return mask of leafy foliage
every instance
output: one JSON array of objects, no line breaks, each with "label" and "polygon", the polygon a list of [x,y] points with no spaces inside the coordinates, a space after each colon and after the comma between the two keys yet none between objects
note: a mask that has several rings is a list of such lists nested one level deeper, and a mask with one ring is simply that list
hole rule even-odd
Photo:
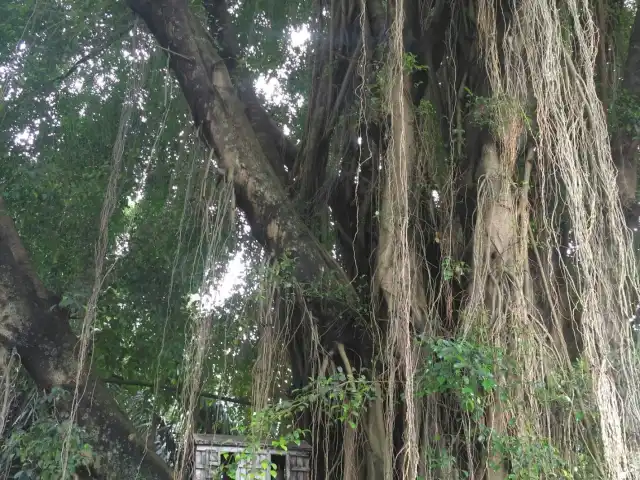
[{"label": "leafy foliage", "polygon": [[[0,458],[3,465],[19,464],[19,469],[14,473],[13,478],[22,480],[33,479],[54,480],[71,478],[76,471],[81,468],[88,469],[95,464],[96,459],[89,443],[89,437],[85,431],[76,425],[70,425],[67,416],[56,411],[56,403],[62,401],[69,401],[68,392],[55,388],[49,394],[41,395],[35,400],[33,420],[29,427],[14,430],[5,443],[0,454]],[[70,453],[66,469],[62,473],[62,445],[70,427],[72,432],[68,439],[70,446]]]},{"label": "leafy foliage", "polygon": [[434,341],[425,341],[424,346],[428,358],[424,367],[421,371],[419,396],[451,392],[458,396],[462,409],[477,420],[483,415],[487,397],[497,391],[499,378],[507,372],[503,353],[482,345],[475,345],[465,340],[458,341],[442,339]]}]

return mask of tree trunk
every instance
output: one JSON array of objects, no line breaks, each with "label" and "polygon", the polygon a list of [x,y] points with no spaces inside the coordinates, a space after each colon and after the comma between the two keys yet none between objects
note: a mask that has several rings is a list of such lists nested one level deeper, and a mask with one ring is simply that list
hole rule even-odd
[{"label": "tree trunk", "polygon": [[[75,351],[79,340],[73,333],[63,311],[57,307],[32,269],[17,232],[0,199],[0,343],[8,351],[16,349],[24,367],[39,388],[49,390],[53,387],[63,388],[72,395],[75,391],[76,375],[78,366]],[[88,431],[90,442],[99,454],[100,462],[95,469],[106,478],[135,478],[138,472],[145,478],[162,480],[171,478],[171,472],[163,461],[156,455],[152,444],[145,446],[144,439],[139,437],[131,423],[120,409],[102,382],[90,374],[84,373],[79,387],[82,397],[78,403],[77,422]],[[70,399],[59,407],[70,409]]]}]

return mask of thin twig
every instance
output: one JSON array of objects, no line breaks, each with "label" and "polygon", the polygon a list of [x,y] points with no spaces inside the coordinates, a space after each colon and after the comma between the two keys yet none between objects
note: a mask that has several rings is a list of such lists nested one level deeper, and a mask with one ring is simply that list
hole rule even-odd
[{"label": "thin twig", "polygon": [[52,79],[46,83],[52,85],[65,80],[73,74],[82,65],[93,59],[97,58],[118,40],[122,39],[131,29],[132,24],[128,24],[126,29],[120,31],[110,38],[103,44],[88,53],[72,64],[72,66],[64,73]]},{"label": "thin twig", "polygon": [[[104,380],[104,383],[109,384],[125,386],[136,386],[146,388],[154,388],[157,386],[153,383],[136,380],[129,380],[112,377]],[[207,392],[200,392],[198,396],[202,397],[236,404],[240,405],[251,406],[251,402],[245,398],[237,398],[218,395]],[[178,392],[179,388],[166,385],[159,388],[169,392]]]}]

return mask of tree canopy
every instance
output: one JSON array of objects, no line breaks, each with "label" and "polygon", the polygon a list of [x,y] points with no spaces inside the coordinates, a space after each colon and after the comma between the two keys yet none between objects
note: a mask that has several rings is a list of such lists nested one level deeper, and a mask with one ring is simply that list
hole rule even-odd
[{"label": "tree canopy", "polygon": [[130,0],[6,0],[0,4],[0,473],[8,478],[189,478],[193,471],[194,433],[243,433],[256,448],[266,436],[279,448],[304,439],[311,444],[313,479],[640,479],[640,385],[635,313],[640,293],[635,232],[640,219],[637,173],[640,120],[640,4],[623,0]]}]

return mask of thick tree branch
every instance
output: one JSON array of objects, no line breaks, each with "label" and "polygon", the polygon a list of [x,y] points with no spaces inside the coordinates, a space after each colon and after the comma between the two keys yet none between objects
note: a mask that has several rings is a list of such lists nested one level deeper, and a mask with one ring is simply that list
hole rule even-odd
[{"label": "thick tree branch", "polygon": [[[622,204],[628,219],[636,223],[640,214],[636,198],[638,153],[639,143],[637,139],[637,135],[631,125],[624,125],[616,131],[612,141],[612,153],[614,162],[618,170],[618,186]],[[640,100],[640,4],[639,2],[630,38],[627,56],[623,74],[622,87],[625,93],[636,100]]]},{"label": "thick tree branch", "polygon": [[37,296],[42,299],[47,299],[51,296],[37,275],[29,260],[28,254],[21,241],[11,218],[7,215],[4,201],[0,196],[0,241],[9,248],[16,266],[26,275]]},{"label": "thick tree branch", "polygon": [[[297,149],[293,143],[283,132],[264,109],[254,89],[251,78],[244,77],[237,79],[237,91],[239,99],[245,104],[245,113],[254,129],[255,133],[264,153],[280,179],[285,183],[288,177],[287,172],[292,170],[297,154]],[[232,20],[229,13],[226,0],[204,0],[203,4],[207,13],[210,33],[217,41],[221,48],[220,55],[224,61],[231,76],[237,73],[236,68],[240,50]]]},{"label": "thick tree branch", "polygon": [[[53,387],[60,387],[72,393],[75,389],[76,374],[78,366],[75,351],[78,341],[65,317],[55,308],[41,282],[35,274],[13,223],[0,199],[0,345],[9,350],[16,348],[23,365],[38,387],[47,390]],[[135,429],[101,382],[89,373],[85,373],[79,389],[83,394],[78,405],[76,421],[88,431],[90,441],[101,457],[100,468],[108,468],[108,473],[119,478],[135,478],[138,471],[145,479],[171,479],[171,474],[165,463],[155,454],[152,446],[146,446],[142,440],[137,438]],[[59,406],[70,408],[69,404]]]},{"label": "thick tree branch", "polygon": [[[337,263],[323,248],[305,225],[290,201],[286,192],[271,164],[268,160],[244,111],[244,107],[236,95],[226,67],[206,30],[192,14],[183,0],[128,0],[130,7],[145,21],[163,49],[169,53],[170,66],[175,73],[192,113],[194,120],[206,142],[218,152],[223,167],[232,174],[238,206],[245,213],[254,237],[270,252],[277,257],[288,255],[294,262],[292,274],[301,290],[314,284],[316,292],[320,283],[326,281],[345,286],[346,299],[341,301],[325,299],[306,290],[306,301],[318,321],[319,332],[324,342],[331,342],[351,331],[357,331],[352,322],[358,317],[355,308],[358,299],[346,276]],[[362,339],[342,339],[361,346]]]}]

